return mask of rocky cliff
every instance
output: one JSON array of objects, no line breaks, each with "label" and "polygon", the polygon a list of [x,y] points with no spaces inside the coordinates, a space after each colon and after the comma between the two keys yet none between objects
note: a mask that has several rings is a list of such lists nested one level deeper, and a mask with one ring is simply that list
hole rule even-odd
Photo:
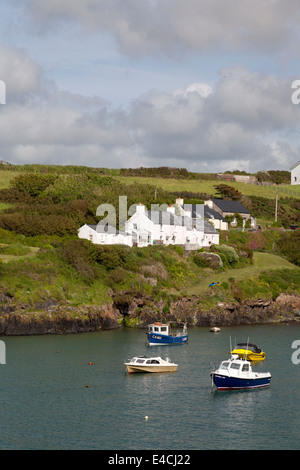
[{"label": "rocky cliff", "polygon": [[100,306],[88,305],[84,307],[75,307],[67,305],[61,305],[57,302],[48,302],[42,305],[37,305],[35,309],[29,310],[26,305],[16,307],[9,298],[1,297],[0,335],[8,336],[77,333],[117,328],[123,325],[143,328],[153,321],[172,322],[186,322],[191,326],[202,326],[206,327],[266,323],[291,322],[300,321],[300,296],[294,295],[281,294],[276,300],[249,300],[238,303],[228,303],[220,302],[213,308],[206,310],[200,307],[198,296],[187,297],[186,296],[169,303],[165,301],[154,302],[150,297],[144,295],[131,297],[125,293],[112,301],[113,303]]}]

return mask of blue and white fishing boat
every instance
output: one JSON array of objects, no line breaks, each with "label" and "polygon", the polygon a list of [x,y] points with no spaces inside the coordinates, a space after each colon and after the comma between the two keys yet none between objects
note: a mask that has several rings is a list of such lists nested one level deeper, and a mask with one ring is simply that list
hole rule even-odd
[{"label": "blue and white fishing boat", "polygon": [[185,322],[183,326],[182,331],[178,331],[174,333],[171,333],[170,324],[163,324],[159,322],[155,322],[155,323],[148,325],[147,335],[149,346],[160,345],[167,345],[182,344],[188,342],[188,338],[189,336],[187,332],[187,327]]},{"label": "blue and white fishing boat", "polygon": [[212,380],[218,390],[232,390],[249,389],[265,387],[270,385],[271,375],[269,372],[254,372],[252,369],[251,362],[247,360],[241,359],[236,355],[232,355],[230,359],[221,362],[220,367],[211,372]]}]

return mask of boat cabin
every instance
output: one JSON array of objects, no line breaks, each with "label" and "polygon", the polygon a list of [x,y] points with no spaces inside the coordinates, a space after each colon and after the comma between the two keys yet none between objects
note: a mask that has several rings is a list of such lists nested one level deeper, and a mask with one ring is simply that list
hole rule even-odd
[{"label": "boat cabin", "polygon": [[145,365],[146,364],[160,364],[160,362],[157,358],[141,357],[135,357],[131,359],[130,363],[133,364]]},{"label": "boat cabin", "polygon": [[148,333],[156,333],[162,335],[168,335],[170,334],[169,329],[169,325],[167,324],[163,324],[159,322],[156,322],[156,323],[148,325]]},{"label": "boat cabin", "polygon": [[220,366],[221,371],[222,370],[226,369],[237,370],[241,370],[242,372],[246,372],[250,370],[250,364],[248,363],[241,364],[240,362],[237,362],[223,361]]},{"label": "boat cabin", "polygon": [[231,373],[235,375],[239,374],[237,375],[252,372],[252,368],[250,362],[242,359],[238,359],[235,355],[230,359],[222,362],[219,367],[220,372],[226,370],[229,374]]}]

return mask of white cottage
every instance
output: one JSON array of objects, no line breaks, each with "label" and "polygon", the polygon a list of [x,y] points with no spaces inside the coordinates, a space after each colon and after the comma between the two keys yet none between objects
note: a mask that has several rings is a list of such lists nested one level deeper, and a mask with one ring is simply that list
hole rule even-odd
[{"label": "white cottage", "polygon": [[300,161],[299,161],[290,168],[291,172],[291,184],[293,185],[300,184]]},{"label": "white cottage", "polygon": [[118,244],[132,246],[133,244],[131,235],[124,232],[121,232],[115,229],[117,228],[111,226],[107,224],[102,224],[100,223],[96,225],[91,225],[87,224],[83,225],[78,231],[78,237],[84,239],[88,240],[95,244],[109,245]]},{"label": "white cottage", "polygon": [[184,226],[184,222],[181,217],[175,215],[175,212],[171,206],[167,211],[160,211],[156,210],[152,211],[148,211],[144,205],[141,204],[136,207],[136,211],[125,224],[125,228],[126,232],[132,234],[133,244],[137,246],[141,247],[156,243],[165,245],[172,244],[185,244],[186,240],[186,230]]},{"label": "white cottage", "polygon": [[140,205],[136,207],[136,213],[126,222],[125,226],[126,232],[132,234],[133,244],[140,247],[146,246],[150,244],[156,244],[167,245],[171,244],[184,246],[189,249],[193,249],[219,243],[219,235],[218,231],[202,218],[196,221],[192,218],[192,214],[187,210],[184,215],[175,215],[175,207],[171,206],[165,211],[148,211],[145,206]]},{"label": "white cottage", "polygon": [[[177,199],[176,204],[181,214],[186,214],[184,215],[190,214],[194,222],[198,223],[202,219],[209,221],[212,226],[216,229],[221,230],[228,230],[228,223],[226,219],[222,215],[212,208],[212,204],[210,204],[210,201],[205,201],[204,204],[184,204],[183,199]],[[206,224],[205,226],[207,230],[210,230],[210,227]],[[216,234],[219,232],[215,232]]]}]

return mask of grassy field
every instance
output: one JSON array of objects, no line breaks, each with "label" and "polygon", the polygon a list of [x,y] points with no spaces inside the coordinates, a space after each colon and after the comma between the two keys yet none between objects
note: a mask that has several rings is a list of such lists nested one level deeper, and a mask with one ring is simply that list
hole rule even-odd
[{"label": "grassy field", "polygon": [[225,272],[212,274],[206,277],[196,284],[188,289],[187,290],[187,295],[200,295],[209,289],[210,289],[209,284],[217,282],[228,282],[229,278],[236,278],[238,281],[250,279],[258,276],[262,272],[267,270],[286,269],[300,270],[298,267],[279,256],[268,253],[254,252],[253,257],[254,263],[246,267],[235,269],[231,269]]},{"label": "grassy field", "polygon": [[[141,177],[129,177],[119,176],[115,178],[125,184],[132,184],[136,183],[143,184],[149,184],[171,192],[178,192],[179,197],[181,192],[185,191],[189,192],[200,193],[200,192],[214,195],[216,191],[214,186],[223,182],[216,179],[217,180],[200,180],[178,179],[155,178]],[[276,195],[276,186],[278,189],[278,197],[300,197],[300,185],[289,185],[271,186],[273,187],[233,182],[225,182],[225,184],[232,186],[242,193],[247,196],[258,196],[271,199],[275,199]]]},{"label": "grassy field", "polygon": [[3,170],[5,171],[0,171],[0,189],[1,189],[9,187],[10,182],[12,179],[20,174],[20,172],[15,171]]},{"label": "grassy field", "polygon": [[[0,245],[0,249],[4,251],[0,253],[0,262],[6,263],[12,261],[17,261],[26,258],[31,257],[36,255],[40,248],[38,247],[22,246],[18,244],[10,245],[1,243]],[[5,252],[5,249],[7,249],[7,252]]]},{"label": "grassy field", "polygon": [[[215,180],[200,180],[178,179],[142,177],[130,177],[114,175],[114,178],[125,184],[132,184],[136,183],[143,184],[148,184],[173,192],[178,192],[178,197],[182,191],[201,193],[199,192],[215,195],[215,190],[214,186],[221,183],[223,181]],[[294,185],[264,186],[241,183],[233,182],[223,182],[224,183],[232,186],[245,195],[259,196],[271,199],[275,199],[276,193],[276,188],[278,188],[278,197],[293,197],[300,198],[300,185]],[[10,181],[17,176],[22,172],[6,170],[4,171],[0,171],[0,189],[9,187]]]}]

